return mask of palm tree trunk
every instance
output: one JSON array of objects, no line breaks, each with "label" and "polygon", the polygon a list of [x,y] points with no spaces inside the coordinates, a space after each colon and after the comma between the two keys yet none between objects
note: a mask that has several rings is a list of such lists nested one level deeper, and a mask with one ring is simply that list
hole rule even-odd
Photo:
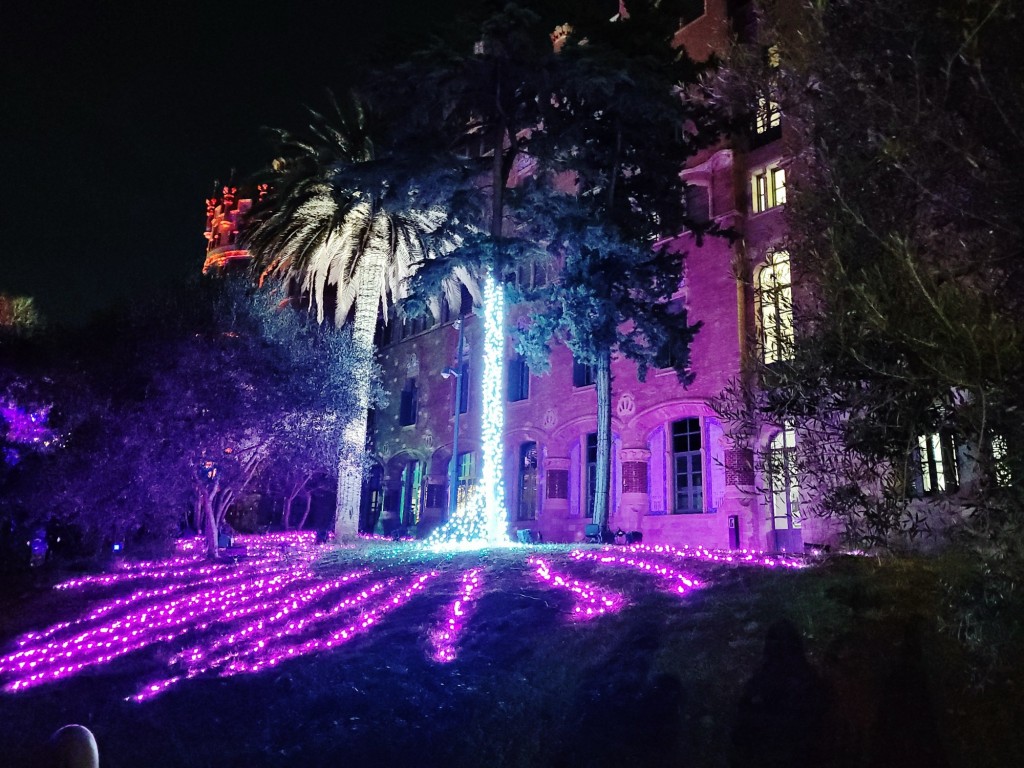
[{"label": "palm tree trunk", "polygon": [[609,499],[611,460],[611,395],[610,350],[603,349],[599,352],[595,365],[595,372],[597,396],[597,447],[593,518],[593,523],[599,525],[603,528],[609,523]]},{"label": "palm tree trunk", "polygon": [[389,228],[390,224],[385,215],[378,215],[373,222],[369,245],[359,271],[359,290],[355,303],[355,315],[353,327],[353,352],[357,357],[357,363],[354,367],[352,383],[356,404],[355,415],[343,431],[343,443],[339,455],[335,533],[338,542],[352,542],[358,537],[360,504],[362,489],[371,385],[371,364],[373,357],[373,343],[380,301],[380,286],[384,265],[384,256],[380,243],[388,243],[390,238],[380,228]]}]

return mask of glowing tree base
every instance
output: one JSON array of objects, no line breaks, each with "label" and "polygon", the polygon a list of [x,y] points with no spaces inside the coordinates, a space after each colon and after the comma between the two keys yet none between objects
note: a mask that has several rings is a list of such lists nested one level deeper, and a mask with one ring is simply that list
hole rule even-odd
[{"label": "glowing tree base", "polygon": [[478,485],[464,504],[460,505],[450,519],[427,539],[428,545],[475,546],[510,545],[504,497],[503,471],[504,395],[504,289],[490,273],[484,280],[482,318],[484,329],[481,384],[481,471]]},{"label": "glowing tree base", "polygon": [[482,493],[471,493],[465,504],[460,504],[455,513],[447,522],[433,532],[425,541],[426,545],[435,548],[458,549],[467,549],[486,546],[511,546],[512,543],[508,534],[504,509],[486,503]]}]

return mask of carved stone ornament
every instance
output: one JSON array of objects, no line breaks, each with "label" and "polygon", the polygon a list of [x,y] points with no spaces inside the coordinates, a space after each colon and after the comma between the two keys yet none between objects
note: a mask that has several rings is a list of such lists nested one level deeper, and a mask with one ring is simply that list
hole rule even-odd
[{"label": "carved stone ornament", "polygon": [[636,401],[631,393],[625,392],[620,397],[616,409],[616,413],[619,418],[626,419],[632,416],[636,410]]},{"label": "carved stone ornament", "polygon": [[544,412],[542,424],[546,430],[550,430],[554,428],[557,423],[557,411],[553,408],[549,408]]}]

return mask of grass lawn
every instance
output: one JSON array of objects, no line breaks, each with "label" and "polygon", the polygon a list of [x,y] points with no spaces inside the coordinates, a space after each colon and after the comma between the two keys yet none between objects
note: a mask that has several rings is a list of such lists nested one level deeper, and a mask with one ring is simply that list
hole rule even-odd
[{"label": "grass lawn", "polygon": [[[201,561],[170,567],[121,567],[117,584],[94,580],[68,586],[69,574],[50,574],[65,588],[10,581],[0,597],[0,683],[0,765],[30,765],[39,745],[60,726],[76,721],[96,734],[104,768],[272,766],[912,766],[1024,766],[1024,706],[1019,663],[995,670],[985,687],[972,686],[965,652],[948,633],[939,633],[949,562],[837,556],[800,569],[687,558],[646,548],[547,545],[440,554],[409,544],[372,543],[353,549],[250,549],[250,557],[205,573]],[[13,692],[10,687],[29,678],[13,656],[30,648],[40,670],[62,642],[79,636],[79,644],[116,636],[122,650],[106,663],[88,663],[90,656],[74,674]],[[601,562],[612,555],[634,563]],[[269,562],[267,574],[252,569]]]}]

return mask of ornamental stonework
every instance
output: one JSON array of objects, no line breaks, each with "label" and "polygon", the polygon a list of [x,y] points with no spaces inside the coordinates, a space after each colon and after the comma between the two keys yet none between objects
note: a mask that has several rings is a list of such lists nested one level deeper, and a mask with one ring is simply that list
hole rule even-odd
[{"label": "ornamental stonework", "polygon": [[648,465],[646,461],[631,461],[622,463],[622,493],[639,493],[644,494],[648,493]]},{"label": "ornamental stonework", "polygon": [[621,394],[616,407],[616,413],[619,418],[623,419],[627,419],[635,413],[636,409],[636,403],[632,394],[628,392]]},{"label": "ornamental stonework", "polygon": [[740,486],[754,486],[754,466],[752,450],[744,448],[731,448],[725,450],[724,461],[726,473],[726,484]]},{"label": "ornamental stonework", "polygon": [[546,430],[550,430],[554,428],[557,423],[558,416],[556,410],[553,408],[549,408],[544,412],[542,424]]}]

